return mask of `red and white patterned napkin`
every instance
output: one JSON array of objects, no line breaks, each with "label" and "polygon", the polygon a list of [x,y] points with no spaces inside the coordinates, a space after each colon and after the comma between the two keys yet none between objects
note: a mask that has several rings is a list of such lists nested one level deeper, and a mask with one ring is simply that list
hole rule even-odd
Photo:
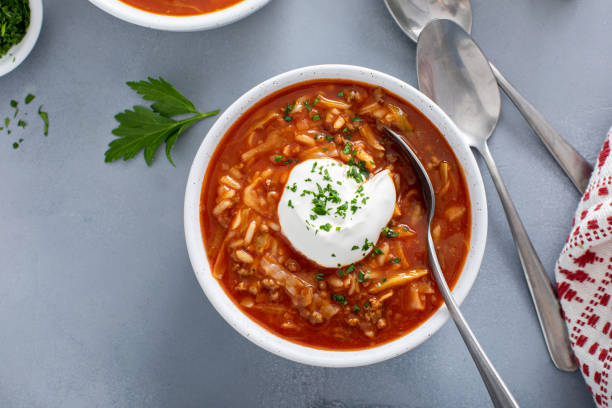
[{"label": "red and white patterned napkin", "polygon": [[612,174],[612,157],[610,157],[611,129],[606,138],[595,169],[591,177],[588,188],[579,204],[572,224],[572,228],[556,266],[556,275],[557,287],[572,346],[581,371],[597,405],[602,408],[612,406],[612,387],[609,388],[609,375],[612,362]]}]

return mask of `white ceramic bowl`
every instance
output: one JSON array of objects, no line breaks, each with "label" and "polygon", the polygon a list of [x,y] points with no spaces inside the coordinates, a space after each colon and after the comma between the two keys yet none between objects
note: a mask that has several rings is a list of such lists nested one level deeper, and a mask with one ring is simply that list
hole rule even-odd
[{"label": "white ceramic bowl", "polygon": [[184,207],[184,223],[188,253],[198,281],[211,303],[226,321],[241,334],[266,350],[291,360],[317,366],[342,367],[359,366],[378,362],[394,357],[414,348],[434,334],[449,318],[448,310],[444,306],[413,331],[396,340],[377,347],[355,351],[331,351],[307,347],[293,343],[275,335],[241,312],[224,291],[217,280],[212,276],[203,241],[199,215],[200,195],[204,176],[211,157],[220,140],[233,123],[246,111],[263,98],[278,90],[299,82],[315,79],[347,79],[381,86],[409,102],[429,118],[445,137],[463,168],[469,190],[471,202],[472,223],[470,249],[463,270],[453,291],[456,300],[460,303],[465,299],[477,276],[484,252],[487,229],[487,208],[483,182],[473,154],[459,136],[459,130],[442,110],[424,94],[399,79],[371,69],[346,65],[320,65],[296,69],[268,79],[247,92],[225,110],[212,127],[203,141],[192,164],[187,183]]},{"label": "white ceramic bowl", "polygon": [[200,15],[188,16],[173,16],[151,13],[129,5],[118,0],[90,0],[91,3],[110,14],[125,21],[145,27],[150,28],[169,31],[195,31],[206,30],[220,27],[231,23],[241,19],[253,13],[258,10],[271,0],[244,0],[230,7],[217,11]]},{"label": "white ceramic bowl", "polygon": [[43,7],[42,0],[30,0],[30,23],[25,35],[21,42],[12,47],[5,55],[0,58],[0,77],[12,71],[24,61],[30,53],[38,39],[41,30],[43,17]]}]

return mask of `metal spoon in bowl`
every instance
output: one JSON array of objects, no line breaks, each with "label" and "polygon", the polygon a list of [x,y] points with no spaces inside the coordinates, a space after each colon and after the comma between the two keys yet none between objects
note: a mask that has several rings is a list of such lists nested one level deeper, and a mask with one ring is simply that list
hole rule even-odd
[{"label": "metal spoon in bowl", "polygon": [[507,217],[550,355],[556,367],[565,371],[574,371],[577,367],[571,350],[565,323],[561,315],[559,302],[549,279],[526,232],[489,150],[487,142],[497,124],[500,113],[500,93],[486,58],[468,34],[460,26],[449,20],[434,20],[427,25],[420,34],[417,46],[417,71],[420,90],[431,98],[447,113],[457,126],[466,143],[478,151],[484,159],[498,192]]},{"label": "metal spoon in bowl", "polygon": [[431,224],[435,211],[435,196],[432,184],[424,167],[414,152],[399,134],[386,127],[387,131],[413,166],[421,184],[428,215],[427,242],[428,255],[432,273],[447,307],[479,371],[495,407],[518,407],[517,403],[509,390],[480,345],[461,312],[448,286],[438,261],[431,232]]},{"label": "metal spoon in bowl", "polygon": [[[489,61],[492,70],[499,85],[516,106],[579,191],[584,192],[587,188],[589,179],[593,168],[545,119],[502,75]],[[445,19],[452,20],[464,29],[467,33],[471,33],[472,19],[470,0],[385,0],[386,6],[396,22],[408,37],[417,42],[420,33],[427,23],[435,19]]]}]

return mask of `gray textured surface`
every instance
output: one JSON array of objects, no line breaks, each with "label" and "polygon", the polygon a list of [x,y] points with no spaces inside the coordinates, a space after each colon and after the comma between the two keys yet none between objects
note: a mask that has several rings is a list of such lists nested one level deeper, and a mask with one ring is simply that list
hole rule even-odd
[{"label": "gray textured surface", "polygon": [[[0,81],[0,117],[9,112],[8,100],[33,92],[50,113],[52,127],[48,138],[42,137],[37,117],[31,112],[23,146],[14,152],[12,139],[0,133],[0,407],[215,407],[219,406],[288,407],[442,406],[489,407],[487,394],[454,326],[449,323],[421,347],[392,361],[356,369],[322,369],[295,364],[265,352],[237,334],[217,315],[202,293],[191,270],[183,238],[182,213],[184,187],[190,162],[212,119],[198,125],[176,144],[174,169],[161,157],[148,169],[141,157],[126,163],[103,164],[103,157],[117,111],[139,101],[123,82],[161,74],[203,109],[223,108],[259,81],[292,68],[319,63],[345,63],[373,67],[415,84],[415,46],[404,37],[380,1],[275,1],[245,20],[214,31],[182,34],[152,31],[119,21],[82,0],[47,0],[42,36],[26,63]],[[612,55],[610,51],[612,1],[546,0],[532,1],[474,0],[474,37],[503,74],[592,162],[612,121]],[[462,309],[488,353],[522,406],[583,407],[592,403],[580,375],[557,372],[547,354],[506,221],[488,176],[484,174],[490,209],[489,239],[481,273]],[[504,97],[502,118],[490,145],[543,263],[551,271],[569,228],[578,195],[513,106]]]}]

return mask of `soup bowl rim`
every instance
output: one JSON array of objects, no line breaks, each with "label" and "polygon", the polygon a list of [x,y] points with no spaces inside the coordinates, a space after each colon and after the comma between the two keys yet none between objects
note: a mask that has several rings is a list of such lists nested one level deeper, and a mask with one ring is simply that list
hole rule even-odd
[{"label": "soup bowl rim", "polygon": [[242,19],[258,10],[267,4],[271,0],[243,0],[226,8],[205,14],[183,16],[179,15],[165,15],[146,11],[130,5],[119,0],[88,0],[93,4],[99,8],[117,18],[130,23],[149,28],[167,31],[184,32],[199,31],[218,28]]},{"label": "soup bowl rim", "polygon": [[390,75],[372,69],[350,65],[329,64],[303,67],[280,74],[266,80],[246,92],[225,110],[213,125],[200,145],[191,167],[187,182],[184,206],[184,223],[186,242],[190,260],[200,286],[215,309],[238,332],[257,345],[279,356],[305,364],[329,367],[352,367],[376,363],[398,356],[416,347],[432,336],[449,318],[448,310],[444,305],[412,331],[392,341],[369,348],[349,351],[321,349],[294,343],[266,329],[240,310],[212,275],[204,246],[200,221],[200,200],[204,178],[211,157],[221,139],[236,120],[256,103],[278,90],[309,80],[328,79],[350,80],[380,86],[410,103],[438,128],[449,144],[462,167],[469,192],[472,224],[471,229],[470,248],[462,271],[452,293],[459,304],[464,301],[476,279],[484,253],[487,231],[487,207],[484,186],[479,169],[470,148],[462,140],[459,130],[448,116],[430,99],[412,86]]}]

